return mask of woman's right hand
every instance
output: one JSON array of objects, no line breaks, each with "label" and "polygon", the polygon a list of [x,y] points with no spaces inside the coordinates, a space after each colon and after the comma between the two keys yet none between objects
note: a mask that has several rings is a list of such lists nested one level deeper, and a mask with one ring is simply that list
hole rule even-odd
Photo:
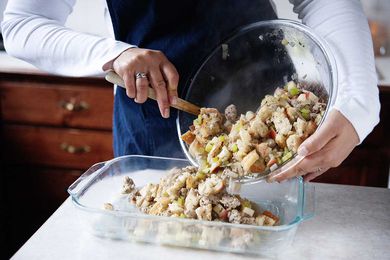
[{"label": "woman's right hand", "polygon": [[[177,71],[173,64],[168,60],[164,54],[160,51],[138,48],[130,48],[120,54],[112,63],[112,69],[124,80],[127,96],[134,99],[136,103],[144,103],[148,97],[148,89],[149,85],[156,91],[156,97],[161,114],[164,118],[168,118],[170,113],[170,104],[175,104],[178,96],[177,91],[179,76]],[[147,77],[136,78],[136,73],[144,73]]]}]

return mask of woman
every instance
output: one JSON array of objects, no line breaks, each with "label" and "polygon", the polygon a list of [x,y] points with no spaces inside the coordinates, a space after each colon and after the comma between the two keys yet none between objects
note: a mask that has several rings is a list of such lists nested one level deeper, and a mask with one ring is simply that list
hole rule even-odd
[{"label": "woman", "polygon": [[[174,123],[175,111],[169,111],[169,104],[174,103],[178,95],[178,85],[182,85],[189,76],[191,67],[199,63],[206,54],[238,27],[257,21],[275,19],[276,15],[269,0],[217,1],[177,1],[111,0],[106,2],[112,23],[115,39],[97,37],[72,31],[64,27],[67,16],[71,13],[75,0],[30,1],[26,0],[9,0],[2,24],[5,46],[9,54],[25,60],[44,70],[54,73],[71,76],[84,76],[101,73],[106,70],[113,69],[124,79],[126,90],[120,88],[116,90],[114,106],[114,148],[115,156],[130,154],[142,154],[174,157],[182,155],[178,142]],[[272,180],[279,181],[298,175],[305,175],[305,180],[311,180],[331,168],[339,165],[349,154],[370,132],[378,122],[380,108],[371,39],[367,21],[358,0],[329,1],[325,0],[290,0],[302,21],[326,39],[335,53],[339,75],[339,91],[337,101],[322,128],[300,145],[299,154],[306,157],[301,163],[292,169],[272,177]],[[149,84],[157,91],[158,106],[147,98],[147,88]]]}]

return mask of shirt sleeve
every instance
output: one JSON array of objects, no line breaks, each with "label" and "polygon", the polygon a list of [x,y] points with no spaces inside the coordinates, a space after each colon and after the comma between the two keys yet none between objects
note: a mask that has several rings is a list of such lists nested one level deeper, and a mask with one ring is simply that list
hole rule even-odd
[{"label": "shirt sleeve", "polygon": [[126,49],[137,46],[132,45],[109,38],[100,37],[74,31],[64,26],[67,18],[72,11],[76,0],[52,0],[48,1],[44,0],[13,0],[8,2],[1,25],[5,48],[8,54],[28,62],[43,70],[56,74],[71,76],[86,76],[99,75],[103,73],[103,65],[111,61]]},{"label": "shirt sleeve", "polygon": [[359,136],[360,142],[362,142],[379,121],[379,113],[380,109],[379,94],[371,36],[367,20],[359,0],[289,0],[294,6],[294,10],[299,16],[303,23],[314,29],[317,33],[325,39],[332,50],[336,60],[338,73],[338,92],[334,108],[341,112],[352,124]]}]

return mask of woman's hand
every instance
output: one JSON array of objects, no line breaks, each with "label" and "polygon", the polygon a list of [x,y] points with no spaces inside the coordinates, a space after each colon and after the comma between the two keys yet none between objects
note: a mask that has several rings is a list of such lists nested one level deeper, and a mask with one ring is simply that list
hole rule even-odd
[{"label": "woman's hand", "polygon": [[[170,104],[175,104],[178,95],[177,90],[179,78],[178,72],[174,66],[166,57],[162,52],[154,50],[138,48],[130,48],[120,54],[112,63],[112,69],[124,80],[127,96],[134,99],[136,103],[144,103],[148,96],[148,89],[149,85],[155,90],[157,100],[161,115],[165,118],[168,118],[170,113]],[[136,78],[136,74],[144,74],[145,76]]]},{"label": "woman's hand", "polygon": [[334,109],[330,113],[328,117],[320,128],[311,136],[302,143],[298,150],[298,156],[306,156],[303,160],[292,168],[269,177],[269,181],[282,181],[297,176],[304,175],[304,180],[308,181],[312,180],[327,171],[328,169],[339,166],[347,157],[359,142],[359,138],[352,124],[338,111]]}]

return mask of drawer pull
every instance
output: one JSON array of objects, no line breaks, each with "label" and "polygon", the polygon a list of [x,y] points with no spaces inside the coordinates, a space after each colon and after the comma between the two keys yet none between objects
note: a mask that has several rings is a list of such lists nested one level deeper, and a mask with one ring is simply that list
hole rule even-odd
[{"label": "drawer pull", "polygon": [[75,102],[77,101],[71,100],[69,101],[62,101],[61,103],[61,107],[66,110],[71,112],[75,112],[80,111],[87,110],[89,107],[88,103],[84,102],[86,101],[81,101],[78,103]]},{"label": "drawer pull", "polygon": [[70,145],[67,143],[62,143],[60,146],[61,149],[66,152],[72,154],[81,154],[90,152],[91,150],[90,146],[84,145],[86,146],[75,147],[77,146]]}]

